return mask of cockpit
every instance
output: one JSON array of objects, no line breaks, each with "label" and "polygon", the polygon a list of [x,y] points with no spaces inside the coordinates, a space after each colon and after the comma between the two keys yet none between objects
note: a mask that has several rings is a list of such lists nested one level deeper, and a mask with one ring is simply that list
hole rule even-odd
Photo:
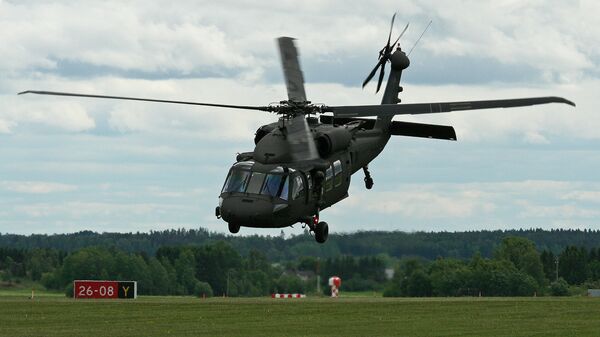
[{"label": "cockpit", "polygon": [[289,174],[295,170],[289,169],[278,166],[273,168],[261,167],[254,167],[258,165],[253,162],[237,162],[231,169],[227,177],[221,193],[243,193],[255,195],[262,195],[273,198],[278,198],[284,201],[288,201],[289,189]]},{"label": "cockpit", "polygon": [[[231,233],[236,233],[240,226],[255,227],[277,227],[288,226],[299,221],[297,217],[303,215],[304,207],[308,202],[312,186],[311,175],[300,170],[274,164],[270,165],[258,163],[251,161],[242,161],[234,164],[228,174],[219,199],[219,205],[216,210],[217,217],[221,217],[229,223]],[[300,214],[295,215],[289,205],[293,202],[298,205],[294,210]]]}]

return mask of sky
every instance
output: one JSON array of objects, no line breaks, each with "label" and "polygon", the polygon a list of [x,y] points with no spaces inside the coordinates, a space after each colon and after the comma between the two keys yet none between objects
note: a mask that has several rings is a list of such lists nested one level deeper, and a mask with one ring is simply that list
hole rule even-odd
[{"label": "sky", "polygon": [[[296,37],[309,100],[330,105],[378,104],[381,100],[372,83],[363,90],[360,85],[377,61],[377,54],[386,41],[391,17],[396,11],[395,35],[410,21],[409,29],[400,42],[405,50],[411,48],[429,21],[433,23],[410,56],[411,65],[403,74],[403,103],[548,96],[561,96],[576,102],[577,108],[559,104],[523,108],[470,111],[424,116],[399,116],[394,119],[455,126],[458,142],[395,137],[370,167],[376,185],[366,191],[361,173],[354,175],[348,198],[320,214],[334,233],[364,230],[446,231],[527,228],[600,228],[600,117],[596,102],[600,87],[600,27],[597,23],[598,1],[510,0],[484,1],[253,1],[0,1],[0,233],[63,233],[84,230],[125,232],[204,227],[212,231],[227,232],[227,224],[213,216],[218,194],[237,152],[252,151],[254,132],[259,126],[276,120],[276,116],[261,112],[145,103],[15,94],[24,90],[49,90],[260,106],[287,98],[274,38],[281,36]],[[280,230],[242,229],[240,234],[279,234]],[[299,225],[283,230],[286,235],[302,233]]]}]

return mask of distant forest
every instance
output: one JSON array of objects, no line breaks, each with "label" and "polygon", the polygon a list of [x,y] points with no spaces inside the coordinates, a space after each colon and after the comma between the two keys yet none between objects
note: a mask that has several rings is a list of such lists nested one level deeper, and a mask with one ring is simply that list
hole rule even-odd
[{"label": "distant forest", "polygon": [[99,233],[88,231],[66,234],[38,234],[28,235],[0,234],[0,247],[21,249],[50,248],[69,253],[84,248],[93,246],[112,248],[131,253],[143,253],[152,256],[163,246],[201,246],[223,240],[243,256],[247,256],[252,250],[263,252],[269,261],[275,262],[296,260],[301,257],[308,256],[331,258],[346,255],[359,257],[363,256],[386,255],[394,258],[409,257],[420,257],[430,260],[440,257],[463,259],[469,259],[477,253],[486,258],[492,257],[494,251],[505,237],[520,237],[528,239],[534,243],[538,251],[546,250],[558,255],[566,246],[576,246],[588,249],[600,247],[600,231],[590,230],[545,230],[539,229],[495,231],[441,232],[405,232],[363,231],[345,234],[330,233],[327,243],[320,245],[306,232],[287,238],[276,236],[237,236],[212,233],[204,228],[155,231],[144,233]]},{"label": "distant forest", "polygon": [[0,288],[18,287],[21,282],[30,282],[44,288],[72,294],[72,280],[77,279],[100,279],[137,280],[141,295],[250,296],[264,296],[276,292],[327,293],[327,278],[336,274],[343,279],[342,291],[378,291],[385,296],[528,296],[581,294],[586,288],[600,288],[600,231],[562,230],[547,231],[541,230],[489,231],[447,233],[361,232],[349,234],[332,234],[326,244],[317,244],[308,233],[287,238],[263,236],[235,236],[211,233],[204,229],[192,230],[181,229],[143,233],[96,233],[87,231],[70,234],[40,235],[0,235]]}]

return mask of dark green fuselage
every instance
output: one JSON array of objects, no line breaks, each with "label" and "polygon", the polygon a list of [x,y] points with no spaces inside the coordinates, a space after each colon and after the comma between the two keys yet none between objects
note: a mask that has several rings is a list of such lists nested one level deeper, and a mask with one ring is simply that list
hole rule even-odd
[{"label": "dark green fuselage", "polygon": [[[331,206],[347,197],[352,175],[366,166],[381,153],[391,136],[390,129],[391,117],[380,117],[375,121],[368,122],[355,120],[338,126],[335,119],[328,119],[330,123],[321,123],[315,118],[306,119],[320,154],[320,159],[294,163],[286,133],[287,117],[282,117],[278,122],[263,126],[257,131],[256,146],[253,152],[245,153],[238,156],[236,164],[231,169],[220,197],[220,216],[229,223],[241,226],[267,228],[287,227],[299,222],[310,223],[314,216],[318,216],[319,211]],[[402,72],[408,65],[408,60],[402,51],[396,51],[392,56],[392,67],[381,104],[394,104],[398,102],[398,94],[401,90],[399,84]],[[287,187],[282,180],[276,192],[265,189],[268,174],[281,174],[288,182]],[[248,170],[237,175],[245,177],[247,186],[239,185],[232,186],[231,176],[236,174],[237,170]],[[258,183],[253,184],[253,179],[263,179],[261,191],[254,188]],[[254,191],[249,192],[249,186]],[[297,194],[299,188],[303,189]]]}]

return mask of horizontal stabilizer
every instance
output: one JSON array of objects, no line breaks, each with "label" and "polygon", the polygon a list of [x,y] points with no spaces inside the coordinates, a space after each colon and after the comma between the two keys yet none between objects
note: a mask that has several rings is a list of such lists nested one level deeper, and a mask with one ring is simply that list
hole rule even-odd
[{"label": "horizontal stabilizer", "polygon": [[[454,128],[450,126],[416,123],[397,121],[393,121],[390,126],[391,135],[427,138],[449,140],[457,140],[456,134]],[[374,119],[358,118],[339,118],[331,116],[323,115],[319,117],[321,122],[327,124],[343,125],[351,122],[362,121],[361,128],[369,130],[374,128],[376,120]]]},{"label": "horizontal stabilizer", "polygon": [[455,131],[452,126],[437,125],[416,123],[396,121],[393,121],[390,126],[390,131],[392,135],[403,136],[418,137],[436,139],[451,140],[456,141],[457,139]]}]

